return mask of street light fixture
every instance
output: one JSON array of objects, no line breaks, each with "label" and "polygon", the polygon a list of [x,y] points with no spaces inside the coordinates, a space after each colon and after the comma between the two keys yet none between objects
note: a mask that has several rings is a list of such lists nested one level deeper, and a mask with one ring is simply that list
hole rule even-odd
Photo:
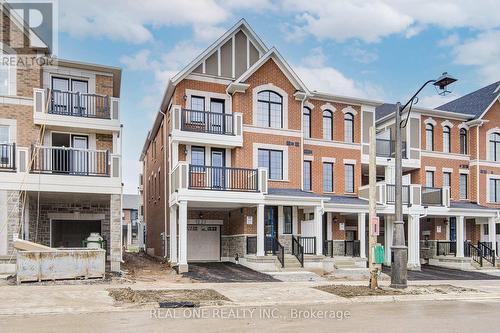
[{"label": "street light fixture", "polygon": [[[412,106],[418,102],[417,96],[423,89],[427,85],[431,83],[437,88],[441,90],[440,95],[444,95],[450,92],[447,88],[451,84],[458,80],[445,72],[438,79],[426,81],[402,108],[400,102],[396,103],[395,118],[395,140],[395,212],[394,231],[392,251],[393,251],[393,263],[391,266],[391,287],[396,288],[407,288],[407,272],[408,250],[405,244],[403,213],[402,190],[402,139],[401,130],[406,127],[410,114]],[[405,122],[401,121],[402,112],[409,106]]]}]

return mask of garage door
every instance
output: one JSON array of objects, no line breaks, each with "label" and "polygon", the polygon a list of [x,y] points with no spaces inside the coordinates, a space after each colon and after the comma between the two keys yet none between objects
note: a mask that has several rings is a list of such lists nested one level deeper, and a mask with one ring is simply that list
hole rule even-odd
[{"label": "garage door", "polygon": [[188,240],[187,244],[188,250],[187,255],[188,261],[220,261],[220,226],[216,225],[188,225]]}]

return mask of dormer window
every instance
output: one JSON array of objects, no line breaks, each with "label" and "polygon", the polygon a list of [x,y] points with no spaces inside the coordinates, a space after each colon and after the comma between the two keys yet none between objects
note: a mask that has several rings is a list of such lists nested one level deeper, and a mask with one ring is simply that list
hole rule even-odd
[{"label": "dormer window", "polygon": [[283,128],[283,97],[275,92],[269,90],[265,90],[258,93],[257,98],[257,125],[262,127]]}]

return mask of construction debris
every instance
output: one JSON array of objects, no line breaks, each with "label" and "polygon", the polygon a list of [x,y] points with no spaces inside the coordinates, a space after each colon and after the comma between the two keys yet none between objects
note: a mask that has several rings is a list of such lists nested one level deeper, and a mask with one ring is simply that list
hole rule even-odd
[{"label": "construction debris", "polygon": [[56,250],[56,249],[40,244],[21,239],[17,239],[13,241],[13,247],[18,250],[28,251],[45,252],[51,252]]}]

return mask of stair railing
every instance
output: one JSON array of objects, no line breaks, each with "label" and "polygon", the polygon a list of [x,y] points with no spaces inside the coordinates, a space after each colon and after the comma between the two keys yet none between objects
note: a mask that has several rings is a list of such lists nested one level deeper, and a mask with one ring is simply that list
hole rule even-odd
[{"label": "stair railing", "polygon": [[298,237],[294,236],[292,236],[292,253],[297,259],[301,265],[301,267],[304,267],[304,249],[299,240]]},{"label": "stair railing", "polygon": [[478,243],[477,247],[481,250],[482,256],[483,258],[494,266],[495,266],[496,256],[495,250],[493,250],[489,245],[492,243],[479,242]]},{"label": "stair railing", "polygon": [[274,238],[274,245],[275,255],[276,255],[278,260],[280,263],[282,268],[284,268],[285,258],[284,250],[284,246],[279,242],[278,238]]}]

